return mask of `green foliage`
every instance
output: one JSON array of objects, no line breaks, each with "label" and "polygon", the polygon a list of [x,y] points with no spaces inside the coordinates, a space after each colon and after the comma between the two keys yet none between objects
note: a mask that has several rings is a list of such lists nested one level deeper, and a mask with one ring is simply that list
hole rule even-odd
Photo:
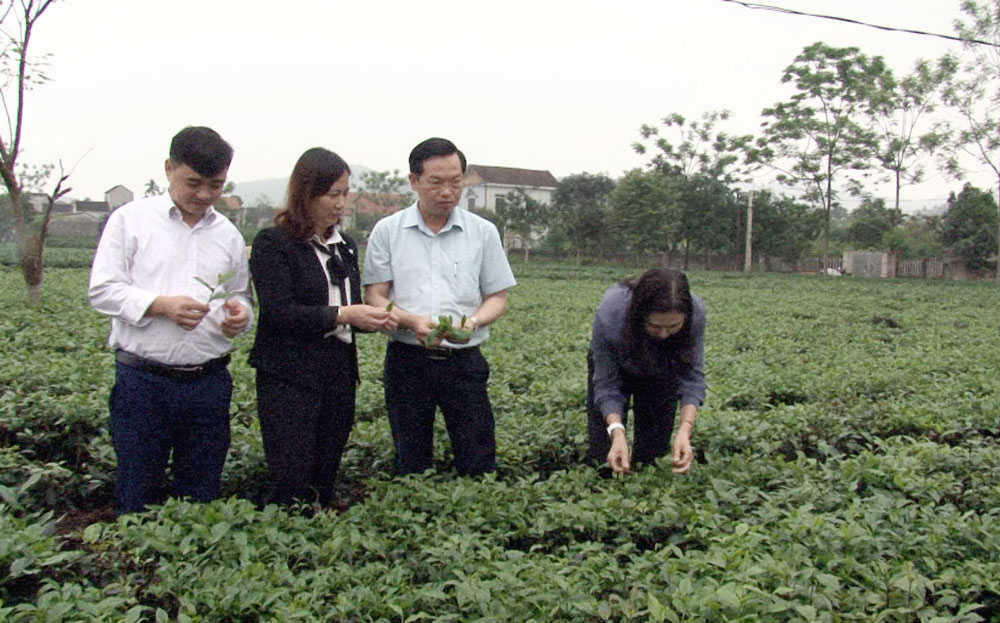
[{"label": "green foliage", "polygon": [[467,318],[463,315],[458,325],[456,327],[451,316],[443,315],[438,317],[438,321],[431,332],[427,336],[424,340],[424,346],[428,348],[436,346],[439,341],[448,341],[454,344],[463,344],[469,342],[472,336],[473,332],[471,328],[466,329]]},{"label": "green foliage", "polygon": [[496,208],[496,222],[502,237],[515,236],[520,236],[525,255],[525,262],[528,258],[528,250],[536,235],[541,234],[548,225],[548,216],[547,205],[542,203],[530,196],[524,188],[517,188],[502,197],[497,197]]},{"label": "green foliage", "polygon": [[607,249],[608,223],[607,216],[610,196],[615,187],[615,182],[604,174],[590,174],[586,172],[567,176],[560,180],[553,194],[550,210],[553,230],[548,237],[554,240],[563,237],[567,240],[571,248],[578,256],[583,252],[597,254]]},{"label": "green foliage", "polygon": [[826,209],[824,244],[828,245],[831,213],[837,192],[841,189],[837,178],[848,177],[848,186],[857,186],[857,179],[850,177],[856,172],[866,170],[874,153],[876,136],[861,117],[892,84],[892,74],[880,56],[868,57],[855,47],[837,48],[818,42],[805,48],[784,71],[781,82],[794,84],[796,91],[787,101],[778,103],[762,112],[765,118],[760,157],[779,170],[778,181],[793,187],[804,187],[807,196]]},{"label": "green foliage", "polygon": [[902,216],[887,208],[883,199],[868,199],[851,213],[847,232],[849,243],[856,249],[882,250],[883,237],[901,220]]},{"label": "green foliage", "polygon": [[197,282],[209,290],[209,299],[205,302],[210,302],[214,300],[226,299],[229,295],[225,288],[226,284],[235,276],[235,271],[230,271],[218,274],[215,285],[211,284],[199,277],[193,277]]},{"label": "green foliage", "polygon": [[26,311],[17,299],[17,272],[0,269],[0,337],[6,345],[0,362],[0,619],[11,621],[561,621],[996,621],[1000,615],[1000,488],[1000,383],[993,362],[1000,346],[993,289],[989,284],[691,273],[692,287],[709,305],[708,365],[710,392],[695,428],[696,464],[688,476],[673,475],[668,460],[622,479],[581,464],[586,449],[585,362],[594,311],[606,286],[645,269],[519,263],[508,314],[494,325],[483,349],[491,365],[489,391],[494,405],[500,471],[479,480],[455,477],[443,424],[436,427],[435,469],[425,475],[391,478],[392,446],[380,380],[385,338],[361,335],[357,421],[342,465],[338,510],[258,508],[251,502],[265,479],[247,338],[240,338],[233,362],[233,444],[224,475],[225,499],[202,505],[174,499],[149,512],[106,523],[86,521],[86,514],[107,506],[112,489],[106,401],[113,375],[104,318],[86,308],[86,270],[51,270],[47,279],[63,296]]},{"label": "green foliage", "polygon": [[[731,112],[725,110],[704,112],[700,121],[689,121],[681,114],[673,113],[663,118],[662,122],[666,130],[676,134],[676,145],[666,137],[660,136],[660,129],[645,123],[639,131],[643,140],[653,139],[658,152],[653,155],[648,166],[652,170],[668,175],[686,178],[704,177],[730,184],[747,176],[746,161],[752,137],[748,135],[733,136],[721,131],[716,133],[715,128],[720,121],[728,121]],[[645,143],[636,142],[631,146],[639,155],[646,154],[648,148]]]},{"label": "green foliage", "polygon": [[620,243],[621,248],[628,251],[661,253],[673,249],[681,240],[680,221],[682,186],[680,178],[671,177],[652,171],[647,172],[637,169],[629,172],[619,181],[610,197],[610,212],[613,230]]},{"label": "green foliage", "polygon": [[997,249],[997,204],[991,193],[984,192],[967,183],[957,197],[952,193],[948,200],[948,209],[942,219],[941,241],[954,253],[963,259],[970,271],[984,273],[995,261],[994,257]]},{"label": "green foliage", "polygon": [[767,256],[779,257],[787,261],[795,261],[804,256],[822,229],[823,217],[822,212],[788,197],[776,197],[769,191],[761,191],[754,195],[753,242],[755,253]]}]

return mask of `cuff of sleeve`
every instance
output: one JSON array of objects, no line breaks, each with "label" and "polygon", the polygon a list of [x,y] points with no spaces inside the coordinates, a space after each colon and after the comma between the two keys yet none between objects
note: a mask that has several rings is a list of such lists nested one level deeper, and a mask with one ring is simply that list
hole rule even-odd
[{"label": "cuff of sleeve", "polygon": [[121,315],[121,319],[130,324],[139,327],[145,326],[151,322],[152,318],[145,315],[157,297],[158,296],[152,293],[144,292],[133,297],[126,301],[122,308]]},{"label": "cuff of sleeve", "polygon": [[329,306],[324,309],[323,322],[323,328],[325,332],[334,330],[337,326],[337,321],[339,314],[339,307],[335,306]]},{"label": "cuff of sleeve", "polygon": [[624,414],[625,410],[623,405],[617,405],[613,403],[606,402],[599,405],[599,408],[603,418],[607,418],[608,415],[615,413]]},{"label": "cuff of sleeve", "polygon": [[679,406],[690,404],[700,408],[703,404],[703,400],[698,397],[690,395],[682,395],[680,401]]}]

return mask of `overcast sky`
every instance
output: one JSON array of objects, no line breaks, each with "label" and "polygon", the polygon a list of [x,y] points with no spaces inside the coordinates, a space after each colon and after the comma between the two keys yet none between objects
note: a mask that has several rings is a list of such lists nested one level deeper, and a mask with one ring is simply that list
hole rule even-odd
[{"label": "overcast sky", "polygon": [[[557,177],[585,171],[617,176],[646,162],[630,149],[640,127],[675,111],[693,118],[708,110],[730,109],[734,118],[724,127],[731,132],[756,132],[762,110],[792,93],[779,83],[781,72],[805,46],[819,41],[884,56],[896,73],[908,73],[917,57],[934,58],[961,45],[937,38],[890,32],[821,19],[754,10],[723,0],[648,0],[588,1],[508,0],[504,2],[449,1],[217,0],[62,0],[40,19],[30,49],[49,54],[48,83],[29,93],[23,161],[78,163],[71,181],[74,198],[103,198],[104,191],[121,182],[140,196],[150,177],[164,185],[163,163],[171,136],[184,125],[210,125],[236,148],[229,178],[236,182],[286,176],[302,151],[317,144],[338,152],[349,162],[379,169],[405,169],[408,152],[419,140],[436,135],[452,138],[474,163],[550,170]],[[771,0],[771,4],[891,26],[954,34],[952,22],[960,16],[958,0]],[[961,188],[932,169],[927,183],[904,190],[905,207],[944,202],[949,190]],[[990,189],[990,178],[981,172],[974,180]]]}]

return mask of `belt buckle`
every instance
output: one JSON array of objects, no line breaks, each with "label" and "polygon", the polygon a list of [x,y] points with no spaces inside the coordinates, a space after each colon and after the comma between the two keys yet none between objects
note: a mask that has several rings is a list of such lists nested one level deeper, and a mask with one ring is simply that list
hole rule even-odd
[{"label": "belt buckle", "polygon": [[439,361],[447,360],[452,354],[452,349],[437,347],[427,348],[424,355],[429,359]]}]

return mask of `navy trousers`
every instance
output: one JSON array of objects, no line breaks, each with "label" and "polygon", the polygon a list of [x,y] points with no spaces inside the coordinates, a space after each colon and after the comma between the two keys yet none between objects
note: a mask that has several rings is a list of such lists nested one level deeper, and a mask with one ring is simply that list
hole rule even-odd
[{"label": "navy trousers", "polygon": [[227,368],[220,367],[195,380],[175,380],[116,362],[116,379],[109,401],[112,440],[117,459],[117,511],[119,515],[144,510],[147,505],[160,503],[169,495],[206,502],[220,497],[221,475],[230,443],[230,421],[229,410],[232,391],[232,380]]},{"label": "navy trousers", "polygon": [[[678,401],[677,386],[662,376],[638,376],[622,371],[622,392],[626,398],[626,413],[622,413],[623,423],[627,424],[628,402],[631,402],[634,419],[632,458],[634,464],[650,463],[671,452],[670,443]],[[605,464],[610,448],[610,441],[606,429],[607,425],[603,415],[594,403],[594,392],[593,383],[594,367],[592,354],[588,352],[587,360],[588,364],[587,401],[589,448],[587,461]]]},{"label": "navy trousers", "polygon": [[441,408],[454,456],[454,465],[460,475],[476,475],[496,470],[494,419],[487,391],[489,366],[478,347],[436,351],[392,341],[387,348],[385,363],[385,395],[396,454],[396,469],[399,474],[419,473],[433,466],[433,426],[437,407]]}]

